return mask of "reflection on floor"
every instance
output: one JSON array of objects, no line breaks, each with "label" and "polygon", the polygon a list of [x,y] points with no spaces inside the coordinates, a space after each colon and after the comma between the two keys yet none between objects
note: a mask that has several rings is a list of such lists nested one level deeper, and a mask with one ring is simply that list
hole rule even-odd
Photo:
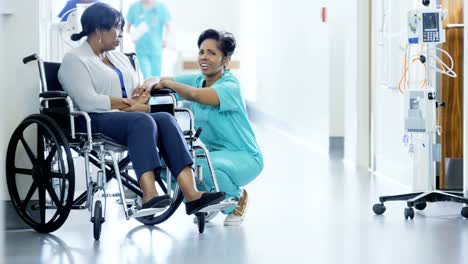
[{"label": "reflection on floor", "polygon": [[122,209],[111,202],[99,243],[94,241],[88,211],[73,211],[64,226],[58,231],[48,235],[39,234],[33,231],[9,231],[5,233],[5,263],[218,263],[409,263],[465,263],[468,258],[468,222],[460,217],[460,205],[442,204],[429,205],[425,212],[417,212],[414,221],[405,221],[403,217],[404,203],[388,204],[385,216],[375,216],[370,209],[379,194],[399,193],[401,189],[382,179],[373,177],[365,170],[361,171],[344,165],[339,161],[329,161],[323,146],[310,146],[300,140],[289,137],[284,133],[263,125],[256,125],[258,139],[264,152],[266,166],[261,176],[248,187],[251,202],[247,219],[241,227],[222,227],[223,216],[219,215],[207,226],[204,234],[199,235],[191,217],[187,217],[181,207],[170,220],[157,227],[142,226],[134,220],[124,221]]}]

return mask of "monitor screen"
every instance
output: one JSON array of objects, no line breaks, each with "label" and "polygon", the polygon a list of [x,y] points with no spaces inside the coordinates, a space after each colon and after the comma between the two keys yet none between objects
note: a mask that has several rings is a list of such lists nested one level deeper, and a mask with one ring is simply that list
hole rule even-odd
[{"label": "monitor screen", "polygon": [[439,19],[439,14],[437,13],[423,13],[423,31],[438,31],[439,27],[438,23]]}]

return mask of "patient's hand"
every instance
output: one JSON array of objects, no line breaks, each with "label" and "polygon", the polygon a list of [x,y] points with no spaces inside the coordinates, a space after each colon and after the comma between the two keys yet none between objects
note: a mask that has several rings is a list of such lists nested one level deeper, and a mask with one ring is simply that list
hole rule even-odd
[{"label": "patient's hand", "polygon": [[134,96],[133,99],[134,100],[138,103],[145,104],[148,102],[150,97],[150,93],[146,91],[142,91],[139,95],[140,96]]},{"label": "patient's hand", "polygon": [[141,94],[142,93],[146,91],[145,88],[141,87],[143,86],[139,86],[135,88],[132,93],[132,98],[139,97]]},{"label": "patient's hand", "polygon": [[148,107],[150,107],[146,104],[140,103],[136,103],[131,106],[127,108],[123,109],[122,110],[122,111],[131,112],[148,112]]},{"label": "patient's hand", "polygon": [[136,102],[137,104],[136,100],[128,98],[122,98],[122,101],[126,104],[130,106],[134,105]]}]

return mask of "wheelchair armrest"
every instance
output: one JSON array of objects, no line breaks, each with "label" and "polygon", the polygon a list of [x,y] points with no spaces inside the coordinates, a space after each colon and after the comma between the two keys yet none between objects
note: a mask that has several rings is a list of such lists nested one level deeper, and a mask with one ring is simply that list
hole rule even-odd
[{"label": "wheelchair armrest", "polygon": [[174,90],[173,90],[169,88],[165,88],[161,89],[152,89],[150,92],[150,94],[151,96],[166,95],[175,93]]},{"label": "wheelchair armrest", "polygon": [[38,97],[47,99],[52,98],[66,98],[68,96],[67,92],[61,91],[46,91],[48,92],[43,92],[38,95],[40,96]]},{"label": "wheelchair armrest", "polygon": [[[82,116],[84,117],[86,124],[86,131],[88,142],[90,149],[92,149],[92,144],[93,144],[92,140],[92,136],[91,119],[89,115],[89,114],[83,111],[72,111],[71,114],[73,117]],[[73,133],[72,137],[75,138],[75,134]]]}]

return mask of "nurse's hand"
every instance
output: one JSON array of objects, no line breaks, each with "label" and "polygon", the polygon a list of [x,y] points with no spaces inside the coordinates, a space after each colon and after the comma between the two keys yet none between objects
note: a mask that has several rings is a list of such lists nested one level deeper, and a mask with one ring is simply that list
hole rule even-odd
[{"label": "nurse's hand", "polygon": [[162,83],[159,83],[155,85],[151,88],[154,90],[161,89],[164,87],[160,84]]},{"label": "nurse's hand", "polygon": [[147,79],[146,79],[142,85],[139,87],[143,87],[146,91],[150,91],[153,86],[160,82],[160,78],[158,77],[152,77]]},{"label": "nurse's hand", "polygon": [[156,89],[161,89],[167,87],[165,86],[166,80],[162,80],[156,84],[151,88]]},{"label": "nurse's hand", "polygon": [[151,83],[146,81],[144,83],[138,86],[133,90],[132,94],[132,98],[139,97],[141,94],[145,92],[149,92],[151,89]]}]

